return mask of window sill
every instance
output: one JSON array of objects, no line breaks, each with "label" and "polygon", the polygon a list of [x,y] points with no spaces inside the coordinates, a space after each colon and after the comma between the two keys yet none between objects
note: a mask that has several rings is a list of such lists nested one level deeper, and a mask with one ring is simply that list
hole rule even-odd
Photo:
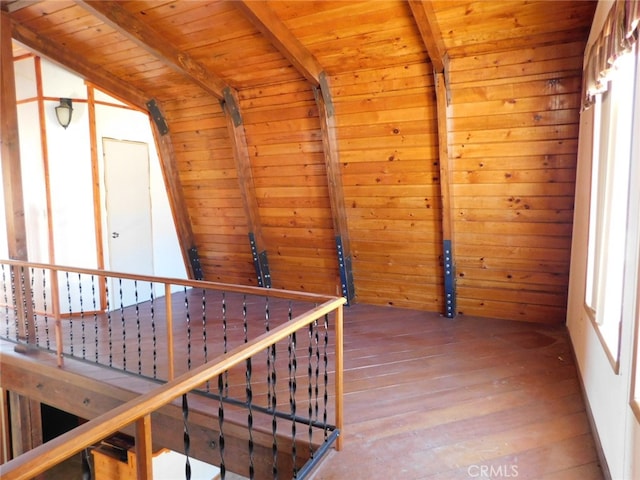
[{"label": "window sill", "polygon": [[600,326],[596,320],[595,316],[595,312],[589,307],[585,304],[585,311],[598,338],[615,375],[619,374],[620,367],[619,356],[619,347],[618,350],[618,354],[614,356],[601,331]]}]

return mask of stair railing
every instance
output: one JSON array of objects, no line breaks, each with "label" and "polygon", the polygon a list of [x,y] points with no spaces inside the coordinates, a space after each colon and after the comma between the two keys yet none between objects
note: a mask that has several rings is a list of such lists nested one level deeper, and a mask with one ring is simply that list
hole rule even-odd
[{"label": "stair railing", "polygon": [[[239,406],[248,411],[248,477],[253,478],[253,415],[264,414],[270,417],[273,430],[273,478],[278,478],[277,438],[283,434],[280,424],[283,419],[291,423],[289,450],[293,478],[304,478],[332,444],[341,449],[343,379],[342,338],[343,298],[217,283],[152,277],[14,261],[0,261],[0,302],[4,315],[4,326],[0,320],[0,337],[14,341],[18,347],[55,351],[60,368],[67,357],[87,361],[167,382],[153,390],[3,465],[2,478],[31,478],[72,455],[135,422],[140,469],[138,478],[150,478],[150,413],[182,396],[185,421],[185,456],[189,453],[187,392],[195,392],[218,400],[220,429],[218,460],[224,477],[224,404]],[[266,398],[252,387],[252,372],[266,353],[267,389]],[[327,422],[329,356],[333,355],[334,374],[334,425]],[[308,430],[310,458],[296,458],[296,446],[299,424]],[[167,346],[167,361],[163,368],[157,362],[157,343],[163,336]],[[288,410],[283,412],[283,388],[275,380],[283,377],[282,368],[287,370]],[[142,351],[150,341],[145,336],[152,331],[153,362],[147,365]],[[176,331],[189,342],[179,348],[182,365],[176,357]],[[332,354],[328,352],[330,313],[335,337]],[[308,396],[300,401],[298,393],[305,372]],[[243,384],[239,385],[237,374],[232,373],[244,363]],[[210,315],[211,299],[216,294],[218,315]],[[297,366],[303,354],[307,361],[307,373]],[[206,330],[214,323],[222,324],[222,332]],[[240,313],[229,312],[235,302],[240,304]],[[197,329],[197,352],[190,340]],[[307,304],[302,314],[293,315],[302,304]],[[178,304],[181,308],[177,323],[174,310]],[[146,285],[144,294],[140,294],[139,285]],[[125,282],[130,291],[124,294]]]}]

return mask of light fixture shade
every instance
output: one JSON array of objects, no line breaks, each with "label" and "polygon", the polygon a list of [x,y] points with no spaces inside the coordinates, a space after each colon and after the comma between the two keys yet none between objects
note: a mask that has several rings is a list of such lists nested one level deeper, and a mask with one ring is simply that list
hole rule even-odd
[{"label": "light fixture shade", "polygon": [[69,125],[71,121],[73,109],[72,106],[72,100],[68,98],[60,98],[60,104],[55,107],[56,115],[58,121],[61,126],[66,129]]}]

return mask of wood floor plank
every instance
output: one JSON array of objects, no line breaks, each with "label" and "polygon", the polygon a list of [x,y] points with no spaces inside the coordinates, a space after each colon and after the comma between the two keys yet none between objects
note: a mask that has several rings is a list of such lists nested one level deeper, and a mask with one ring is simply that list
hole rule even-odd
[{"label": "wood floor plank", "polygon": [[[504,478],[560,480],[599,480],[603,478],[589,424],[568,334],[564,325],[546,325],[463,316],[448,320],[439,314],[395,308],[355,304],[345,309],[344,342],[344,446],[342,452],[331,451],[312,474],[312,480],[375,480],[380,479],[449,480],[474,478]],[[97,347],[100,359],[122,362],[122,339],[125,335],[127,368],[149,371],[151,351],[155,344],[158,376],[166,375],[162,299],[157,299],[154,334],[147,319],[141,318],[140,335],[135,331],[136,318],[122,326],[120,317],[111,318],[112,336],[108,349],[101,329],[96,347],[93,319],[66,329],[65,338],[83,339],[88,362],[65,361],[65,367],[137,392],[150,387],[134,375],[105,370],[91,363]],[[198,291],[174,296],[174,338],[178,340],[176,374],[205,360],[204,345],[209,359],[223,350],[220,297],[207,296],[205,305]],[[243,342],[245,316],[250,334],[260,333],[264,328],[266,307],[273,326],[288,320],[291,305],[273,300],[248,299],[230,295],[225,298],[228,317],[226,332],[230,344]],[[308,349],[316,340],[301,332],[294,348],[298,365],[295,377],[299,391],[307,392]],[[266,354],[253,362],[252,390],[254,403],[267,402]],[[276,365],[282,370],[275,388],[278,406],[288,407],[287,345],[278,346]],[[242,397],[246,387],[245,371],[241,369],[229,373],[229,389]],[[329,319],[328,362],[333,365],[333,318]],[[334,384],[331,370],[328,391],[329,416],[333,415]],[[255,418],[255,426],[267,428],[270,418]],[[306,413],[309,400],[301,399],[297,407]],[[108,325],[104,316],[97,320],[102,330]],[[302,305],[293,305],[294,315],[303,311]],[[242,411],[229,413],[243,418]]]}]

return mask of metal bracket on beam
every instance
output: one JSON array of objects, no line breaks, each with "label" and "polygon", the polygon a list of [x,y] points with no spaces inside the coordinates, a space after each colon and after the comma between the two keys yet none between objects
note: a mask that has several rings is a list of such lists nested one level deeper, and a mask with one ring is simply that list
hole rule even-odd
[{"label": "metal bracket on beam", "polygon": [[249,237],[253,260],[258,282],[258,286],[268,288],[272,286],[266,250],[258,253],[254,233],[249,231]]},{"label": "metal bracket on beam", "polygon": [[223,88],[223,99],[224,105],[232,119],[235,127],[242,125],[243,121],[237,104],[235,98],[232,93],[230,87]]},{"label": "metal bracket on beam", "polygon": [[346,256],[345,258],[342,240],[341,236],[336,236],[336,243],[338,258],[338,264],[340,273],[342,294],[347,301],[347,305],[350,305],[354,299],[355,293],[354,283],[352,269],[351,256]]},{"label": "metal bracket on beam", "polygon": [[150,114],[159,131],[160,135],[164,135],[168,133],[169,129],[167,124],[155,100],[156,99],[150,99],[146,104]]},{"label": "metal bracket on beam", "polygon": [[[334,116],[334,106],[331,94],[331,92],[325,72],[324,71],[320,73],[319,77],[320,87],[319,85],[320,93],[323,98],[327,115],[329,118]],[[314,89],[316,96],[318,88]]]},{"label": "metal bracket on beam", "polygon": [[194,279],[199,280],[203,280],[204,276],[202,270],[198,253],[195,246],[189,249],[188,254],[190,263],[194,277]]},{"label": "metal bracket on beam", "polygon": [[456,288],[455,265],[453,257],[452,244],[451,240],[443,240],[444,254],[444,276],[445,298],[445,315],[449,318],[454,318],[456,315]]}]

